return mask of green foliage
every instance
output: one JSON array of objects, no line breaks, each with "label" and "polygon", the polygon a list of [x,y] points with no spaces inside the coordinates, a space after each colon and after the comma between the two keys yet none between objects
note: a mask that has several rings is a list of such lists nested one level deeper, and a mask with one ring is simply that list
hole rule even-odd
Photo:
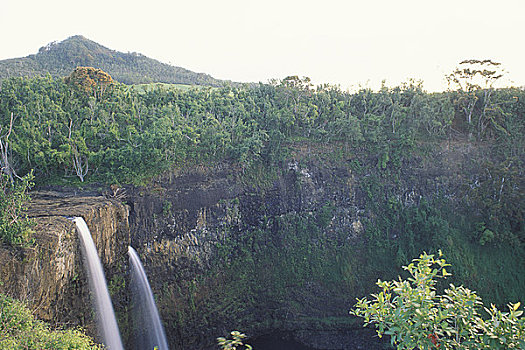
[{"label": "green foliage", "polygon": [[217,338],[217,342],[221,350],[244,350],[242,349],[251,350],[252,346],[243,343],[243,339],[246,338],[246,335],[237,331],[230,332],[231,338],[227,338],[221,337]]},{"label": "green foliage", "polygon": [[[444,278],[450,275],[446,269],[448,265],[439,252],[439,258],[425,253],[403,268],[411,274],[408,280],[378,281],[377,285],[383,290],[377,294],[372,294],[372,299],[363,298],[358,300],[351,314],[364,318],[365,325],[372,324],[376,325],[378,336],[389,335],[392,343],[399,349],[433,349],[437,348],[446,349],[522,349],[525,345],[525,319],[522,315],[524,311],[519,310],[520,303],[508,304],[509,312],[501,312],[493,305],[483,308],[481,298],[474,292],[462,286],[458,287],[452,285],[441,295],[437,293],[437,279]],[[483,310],[487,313],[488,318],[483,318]]]},{"label": "green foliage", "polygon": [[165,200],[162,205],[162,210],[163,216],[167,218],[170,216],[172,207],[172,203],[170,201],[166,200]]},{"label": "green foliage", "polygon": [[[100,71],[80,67],[69,76],[67,82],[49,77],[29,79],[14,78],[3,80],[0,95],[0,127],[8,130],[13,115],[10,143],[10,163],[20,174],[34,168],[37,183],[103,182],[108,184],[132,182],[140,183],[171,168],[194,164],[224,161],[230,162],[244,173],[262,166],[268,168],[280,163],[303,144],[336,146],[347,151],[352,149],[376,156],[375,165],[385,176],[399,168],[407,158],[429,141],[438,142],[455,135],[463,120],[455,105],[458,92],[426,94],[419,83],[411,82],[392,88],[384,87],[378,92],[363,90],[350,94],[331,86],[312,87],[307,78],[290,77],[270,85],[190,89],[183,90],[163,85],[132,89],[116,83],[107,88],[111,78]],[[494,153],[517,160],[511,166],[519,168],[524,146],[520,136],[523,131],[523,89],[490,90],[490,101],[472,110],[475,115],[493,116],[484,128],[483,135],[494,139]]]},{"label": "green foliage", "polygon": [[[406,162],[414,159],[413,152],[395,150],[394,156],[402,159],[401,166],[389,163],[385,169],[371,170],[378,167],[372,158],[368,163],[361,162],[358,172],[366,175],[358,185],[366,198],[364,206],[369,215],[363,219],[366,241],[365,248],[370,259],[363,269],[368,271],[365,275],[376,276],[380,274],[383,279],[393,278],[399,271],[391,266],[394,261],[400,266],[408,263],[407,257],[414,256],[425,249],[436,252],[438,248],[446,249],[454,266],[453,284],[468,283],[489,301],[501,307],[510,298],[519,298],[525,291],[525,275],[516,272],[525,269],[523,214],[524,204],[522,191],[518,191],[519,186],[519,161],[504,162],[498,167],[479,159],[472,159],[472,163],[464,168],[464,172],[473,178],[472,182],[465,181],[452,197],[447,184],[429,197],[420,189],[426,186],[413,177],[414,172],[409,169],[414,165]],[[417,188],[416,192],[410,193],[407,188]],[[434,159],[431,152],[425,159]],[[416,158],[422,156],[415,153]]]},{"label": "green foliage", "polygon": [[74,349],[81,350],[103,350],[101,345],[94,343],[92,339],[85,335],[83,331],[79,329],[63,330],[52,330],[43,322],[35,319],[31,312],[26,305],[5,295],[0,294],[0,350],[22,349],[35,350],[70,350]]},{"label": "green foliage", "polygon": [[510,158],[496,163],[488,161],[481,164],[484,170],[472,188],[468,188],[468,203],[480,222],[478,231],[480,235],[479,239],[483,244],[491,242],[499,244],[518,244],[525,242],[525,226],[523,220],[525,213],[525,192],[516,189],[521,188],[523,181],[523,160]]},{"label": "green foliage", "polygon": [[33,241],[33,223],[27,216],[26,211],[30,198],[27,192],[33,185],[33,178],[32,171],[22,178],[11,182],[8,176],[0,173],[0,237],[4,242],[14,246],[29,246]]}]

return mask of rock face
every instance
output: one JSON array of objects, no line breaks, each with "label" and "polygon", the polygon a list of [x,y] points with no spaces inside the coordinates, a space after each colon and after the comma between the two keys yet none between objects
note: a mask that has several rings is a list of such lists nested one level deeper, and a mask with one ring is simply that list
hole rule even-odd
[{"label": "rock face", "polygon": [[101,197],[69,197],[63,193],[53,192],[36,192],[32,194],[32,200],[29,215],[35,221],[36,243],[34,247],[21,249],[9,247],[0,247],[0,292],[5,293],[27,302],[39,318],[54,323],[68,323],[87,327],[93,331],[89,298],[77,233],[74,223],[65,217],[80,216],[84,218],[89,227],[106,271],[118,271],[118,266],[123,263],[129,241],[128,211],[126,207],[119,202]]},{"label": "rock face", "polygon": [[[377,174],[377,160],[372,154],[360,159],[361,169],[356,170],[354,159],[333,159],[330,154],[296,154],[270,174],[259,174],[253,181],[246,181],[237,169],[224,164],[215,167],[188,170],[159,179],[147,188],[127,187],[127,202],[130,206],[131,242],[141,256],[150,280],[172,349],[213,349],[215,338],[233,329],[240,329],[254,336],[277,330],[289,332],[295,339],[320,349],[372,349],[380,347],[370,334],[363,333],[361,324],[348,321],[348,311],[357,298],[371,293],[378,278],[394,278],[400,263],[389,260],[379,271],[373,265],[368,239],[365,235],[366,224],[377,220],[369,202],[384,200],[389,192],[393,200],[404,208],[417,207],[422,200],[440,196],[455,201],[464,195],[462,188],[475,180],[480,170],[474,165],[484,150],[465,144],[444,144],[429,157],[414,157],[401,166],[394,179],[390,179],[388,173],[377,176],[384,192],[368,193],[364,184]],[[395,243],[401,233],[394,228],[383,233],[389,242]]]},{"label": "rock face", "polygon": [[[154,291],[172,349],[215,349],[215,338],[226,334],[231,329],[241,329],[253,336],[278,329],[292,332],[292,336],[304,343],[328,349],[328,336],[324,335],[325,343],[320,343],[321,336],[309,337],[304,333],[314,334],[314,329],[325,329],[332,337],[332,344],[336,344],[334,334],[342,334],[339,329],[348,329],[349,324],[320,324],[322,318],[348,319],[348,310],[357,294],[344,295],[320,284],[319,277],[300,279],[306,284],[285,286],[286,300],[274,300],[276,292],[255,291],[219,292],[223,289],[236,289],[236,283],[227,272],[220,271],[219,247],[227,247],[230,243],[243,241],[249,232],[259,229],[265,232],[268,246],[285,246],[290,243],[277,222],[283,218],[290,221],[323,216],[324,234],[328,241],[338,244],[360,240],[364,229],[361,221],[364,217],[363,198],[356,185],[356,177],[346,164],[290,161],[274,174],[260,180],[264,184],[243,182],[236,169],[223,166],[211,169],[196,169],[159,180],[152,188],[127,188],[132,245],[139,251]],[[363,334],[361,324],[349,327],[357,330],[344,333],[345,340],[353,336],[356,340],[347,343],[348,349],[359,348],[358,343],[371,350],[379,346],[369,333]],[[267,275],[268,283],[283,283],[286,279]],[[258,290],[264,287],[259,280],[253,288]],[[264,255],[265,243],[257,254]],[[300,313],[296,305],[304,306]],[[227,263],[225,269],[234,271]]]}]

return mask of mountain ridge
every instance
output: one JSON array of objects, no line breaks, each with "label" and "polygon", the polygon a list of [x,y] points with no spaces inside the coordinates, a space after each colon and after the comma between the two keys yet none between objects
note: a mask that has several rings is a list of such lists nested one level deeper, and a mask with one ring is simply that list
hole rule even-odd
[{"label": "mountain ridge", "polygon": [[197,73],[181,67],[169,65],[135,52],[125,53],[110,49],[80,35],[76,35],[59,42],[52,42],[40,48],[38,52],[24,57],[0,60],[0,80],[11,77],[26,77],[41,76],[49,74],[54,77],[68,76],[77,66],[89,66],[101,69],[111,75],[113,79],[125,84],[163,83],[197,85],[220,86],[229,81],[225,81],[214,78],[208,74],[202,73]]}]

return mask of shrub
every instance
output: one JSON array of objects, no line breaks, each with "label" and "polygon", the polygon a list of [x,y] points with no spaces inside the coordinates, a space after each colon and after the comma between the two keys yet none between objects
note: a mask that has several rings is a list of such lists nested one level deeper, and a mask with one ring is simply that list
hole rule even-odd
[{"label": "shrub", "polygon": [[246,335],[237,331],[233,331],[229,334],[231,334],[231,339],[229,339],[222,337],[217,338],[218,345],[219,345],[222,350],[250,350],[253,348],[249,345],[243,343],[243,339],[246,338]]},{"label": "shrub", "polygon": [[0,350],[24,349],[31,350],[70,350],[74,349],[81,350],[103,350],[102,346],[96,343],[79,329],[61,330],[52,330],[43,322],[35,319],[31,312],[24,303],[23,303],[0,293]]},{"label": "shrub", "polygon": [[[525,317],[522,317],[523,311],[519,310],[520,303],[508,304],[509,312],[502,312],[494,305],[483,307],[482,300],[476,293],[462,286],[458,287],[451,284],[442,296],[436,293],[436,280],[450,275],[446,270],[446,263],[440,250],[438,259],[425,253],[403,268],[411,274],[408,280],[388,281],[378,280],[377,285],[383,290],[377,294],[372,294],[372,299],[363,298],[358,300],[351,314],[364,318],[365,325],[374,324],[380,337],[385,334],[390,336],[391,343],[399,349],[521,349],[525,348]],[[488,317],[482,317],[483,309]]]}]

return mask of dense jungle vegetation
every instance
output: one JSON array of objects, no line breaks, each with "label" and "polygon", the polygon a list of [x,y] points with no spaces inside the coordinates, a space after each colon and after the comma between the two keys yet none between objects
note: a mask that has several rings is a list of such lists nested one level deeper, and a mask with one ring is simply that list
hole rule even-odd
[{"label": "dense jungle vegetation", "polygon": [[[321,143],[363,151],[376,157],[378,169],[394,168],[414,151],[445,140],[466,138],[470,141],[490,144],[490,159],[503,162],[490,165],[495,177],[513,179],[512,172],[520,169],[523,153],[523,89],[478,90],[466,92],[425,93],[419,84],[412,82],[393,88],[383,87],[378,93],[364,88],[356,93],[346,93],[333,86],[312,87],[308,79],[290,77],[279,82],[239,88],[229,87],[192,89],[184,91],[160,85],[158,89],[139,89],[116,83],[104,72],[92,73],[78,69],[66,80],[48,77],[28,79],[14,78],[3,81],[0,96],[0,109],[3,149],[3,170],[25,174],[33,168],[37,183],[71,183],[75,180],[122,183],[146,179],[167,169],[189,162],[233,161],[245,169],[256,163],[269,165],[286,157],[294,142]],[[486,181],[480,179],[481,188]],[[513,188],[509,185],[502,190]]]},{"label": "dense jungle vegetation", "polygon": [[[360,248],[368,252],[371,263],[360,271],[344,269],[360,263],[353,261],[355,248],[332,242],[313,247],[310,242],[319,241],[335,208],[330,202],[316,214],[294,213],[271,219],[246,231],[243,240],[219,247],[221,256],[235,278],[235,284],[221,293],[247,296],[267,292],[269,301],[286,299],[287,285],[299,285],[316,273],[337,288],[339,281],[365,292],[368,281],[359,277],[392,270],[392,260],[400,266],[424,250],[433,251],[443,248],[454,267],[454,278],[480,292],[484,299],[501,305],[522,299],[525,292],[525,243],[523,177],[525,154],[525,90],[521,88],[493,89],[490,84],[477,87],[465,71],[451,74],[452,90],[440,93],[426,93],[419,82],[412,81],[397,87],[384,86],[378,91],[363,89],[351,94],[329,85],[314,87],[307,78],[293,76],[267,84],[179,89],[163,85],[146,89],[117,83],[106,72],[81,66],[65,79],[46,77],[4,79],[0,92],[0,162],[4,174],[3,191],[5,195],[25,192],[16,186],[18,177],[31,173],[37,186],[56,185],[81,186],[85,183],[112,184],[147,184],[149,180],[172,169],[226,162],[239,169],[242,176],[263,183],[265,174],[280,168],[293,157],[297,149],[329,149],[325,156],[333,162],[346,162],[362,180],[358,185],[367,197],[366,209],[376,218],[365,223],[365,240]],[[460,188],[456,197],[450,198],[445,191],[407,206],[400,197],[398,186],[402,179],[402,171],[416,157],[428,159],[445,144],[469,144],[483,149],[483,156],[464,167],[475,170],[475,175]],[[283,254],[283,245],[267,240],[266,227],[276,226],[281,240],[290,242]],[[3,239],[14,245],[27,240],[10,231],[10,236],[2,232]],[[255,301],[237,299],[235,307],[245,307]],[[325,259],[328,250],[335,259]],[[275,287],[261,289],[271,283]]]}]

